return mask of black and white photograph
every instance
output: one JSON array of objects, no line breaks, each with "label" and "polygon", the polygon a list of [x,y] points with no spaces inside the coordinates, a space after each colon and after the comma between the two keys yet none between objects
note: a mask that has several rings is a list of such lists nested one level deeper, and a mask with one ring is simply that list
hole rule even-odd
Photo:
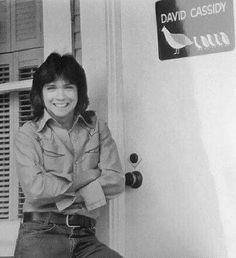
[{"label": "black and white photograph", "polygon": [[236,258],[236,53],[235,46],[236,4],[234,0],[0,0],[0,258]]}]

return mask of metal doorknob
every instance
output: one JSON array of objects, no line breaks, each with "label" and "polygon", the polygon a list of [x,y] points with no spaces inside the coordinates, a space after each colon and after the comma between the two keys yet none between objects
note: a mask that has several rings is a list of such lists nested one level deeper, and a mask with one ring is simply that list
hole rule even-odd
[{"label": "metal doorknob", "polygon": [[125,174],[125,183],[128,187],[129,186],[133,188],[138,188],[142,185],[143,179],[143,178],[142,174],[138,171],[132,171],[134,172],[129,172]]}]

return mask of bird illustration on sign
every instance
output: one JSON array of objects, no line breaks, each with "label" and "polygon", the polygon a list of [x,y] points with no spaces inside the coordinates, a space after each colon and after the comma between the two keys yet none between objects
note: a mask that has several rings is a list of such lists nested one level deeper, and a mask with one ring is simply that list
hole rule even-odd
[{"label": "bird illustration on sign", "polygon": [[230,45],[230,41],[228,36],[225,32],[221,32],[210,34],[197,36],[193,36],[193,37],[192,41],[189,37],[182,33],[173,33],[171,32],[164,26],[161,31],[163,32],[165,39],[171,48],[175,49],[174,55],[179,54],[181,49],[191,45],[193,45],[198,49],[196,50],[201,50],[211,48],[221,47]]},{"label": "bird illustration on sign", "polygon": [[179,54],[179,51],[180,49],[192,44],[194,43],[185,35],[183,34],[171,33],[165,26],[162,28],[162,32],[164,33],[165,38],[167,42],[171,47],[175,49],[175,53],[173,54]]}]

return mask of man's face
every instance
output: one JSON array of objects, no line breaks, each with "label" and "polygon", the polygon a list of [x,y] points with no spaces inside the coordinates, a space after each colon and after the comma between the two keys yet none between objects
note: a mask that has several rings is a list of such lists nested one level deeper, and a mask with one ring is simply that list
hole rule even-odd
[{"label": "man's face", "polygon": [[42,93],[43,93],[43,98],[45,106],[45,107],[49,113],[55,119],[59,122],[62,120],[64,121],[68,119],[72,119],[73,121],[74,112],[78,99],[78,93],[76,85],[70,83],[62,78],[59,78],[54,81],[50,83],[44,85]]}]

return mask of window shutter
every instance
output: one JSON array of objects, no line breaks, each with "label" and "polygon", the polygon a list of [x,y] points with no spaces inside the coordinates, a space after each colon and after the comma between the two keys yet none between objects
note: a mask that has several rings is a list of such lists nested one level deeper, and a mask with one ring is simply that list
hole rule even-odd
[{"label": "window shutter", "polygon": [[[29,96],[30,92],[29,90],[27,91],[23,91],[19,92],[19,126],[21,126],[27,121],[31,118],[32,114],[32,110]],[[24,199],[24,194],[19,184],[18,201],[18,217],[21,218],[23,213],[23,207]]]},{"label": "window shutter", "polygon": [[9,64],[0,64],[0,83],[4,83],[10,81],[10,69]]},{"label": "window shutter", "polygon": [[[32,79],[34,73],[41,62],[40,59],[40,52],[39,52],[32,50],[30,51],[26,51],[22,53],[21,54],[18,58],[18,80],[21,80]],[[32,117],[32,109],[30,101],[30,92],[29,90],[27,91],[20,91],[19,94],[19,126],[21,126]],[[18,217],[21,218],[23,213],[24,194],[19,184],[18,199]]]},{"label": "window shutter", "polygon": [[19,184],[18,185],[17,175],[15,169],[15,163],[13,147],[13,142],[14,136],[19,127],[23,125],[26,121],[30,119],[32,113],[31,108],[29,97],[30,90],[25,91],[14,92],[6,94],[0,94],[0,219],[10,219],[10,220],[22,217],[23,211],[24,194]]},{"label": "window shutter", "polygon": [[10,10],[10,0],[0,0],[0,53],[9,52],[10,50]]},{"label": "window shutter", "polygon": [[[34,72],[36,71],[37,67],[39,67],[43,60],[42,61],[43,55],[43,49],[39,48],[37,49],[33,49],[25,51],[21,51],[14,54],[15,65],[17,73],[15,75],[15,80],[21,80],[32,79],[33,77]],[[30,96],[29,98],[30,91],[28,90],[26,91],[20,91],[18,94],[18,113],[19,117],[18,118],[19,126],[21,126],[32,117],[32,110],[30,102]],[[18,195],[18,218],[22,217],[23,212],[24,194],[19,184]]]},{"label": "window shutter", "polygon": [[12,54],[0,54],[0,83],[8,82],[12,80],[13,78],[13,58]]},{"label": "window shutter", "polygon": [[43,38],[42,35],[42,4],[41,0],[12,0],[12,46],[13,50],[19,50],[33,48],[38,47],[42,47]]},{"label": "window shutter", "polygon": [[37,68],[36,64],[35,66],[27,66],[19,69],[19,80],[22,80],[31,79],[33,75]]},{"label": "window shutter", "polygon": [[8,219],[9,217],[9,210],[10,188],[10,149],[9,151],[10,143],[10,108],[9,106],[10,102],[9,98],[9,94],[0,94],[0,219]]},{"label": "window shutter", "polygon": [[43,49],[41,48],[36,48],[38,49],[33,49],[14,53],[15,71],[14,79],[16,80],[20,80],[31,79],[33,75],[33,74],[37,68],[42,62],[43,53]]},{"label": "window shutter", "polygon": [[29,98],[30,93],[29,89],[28,91],[23,91],[19,92],[19,126],[21,126],[27,121],[31,118],[32,114],[32,109],[30,101],[30,96]]}]

